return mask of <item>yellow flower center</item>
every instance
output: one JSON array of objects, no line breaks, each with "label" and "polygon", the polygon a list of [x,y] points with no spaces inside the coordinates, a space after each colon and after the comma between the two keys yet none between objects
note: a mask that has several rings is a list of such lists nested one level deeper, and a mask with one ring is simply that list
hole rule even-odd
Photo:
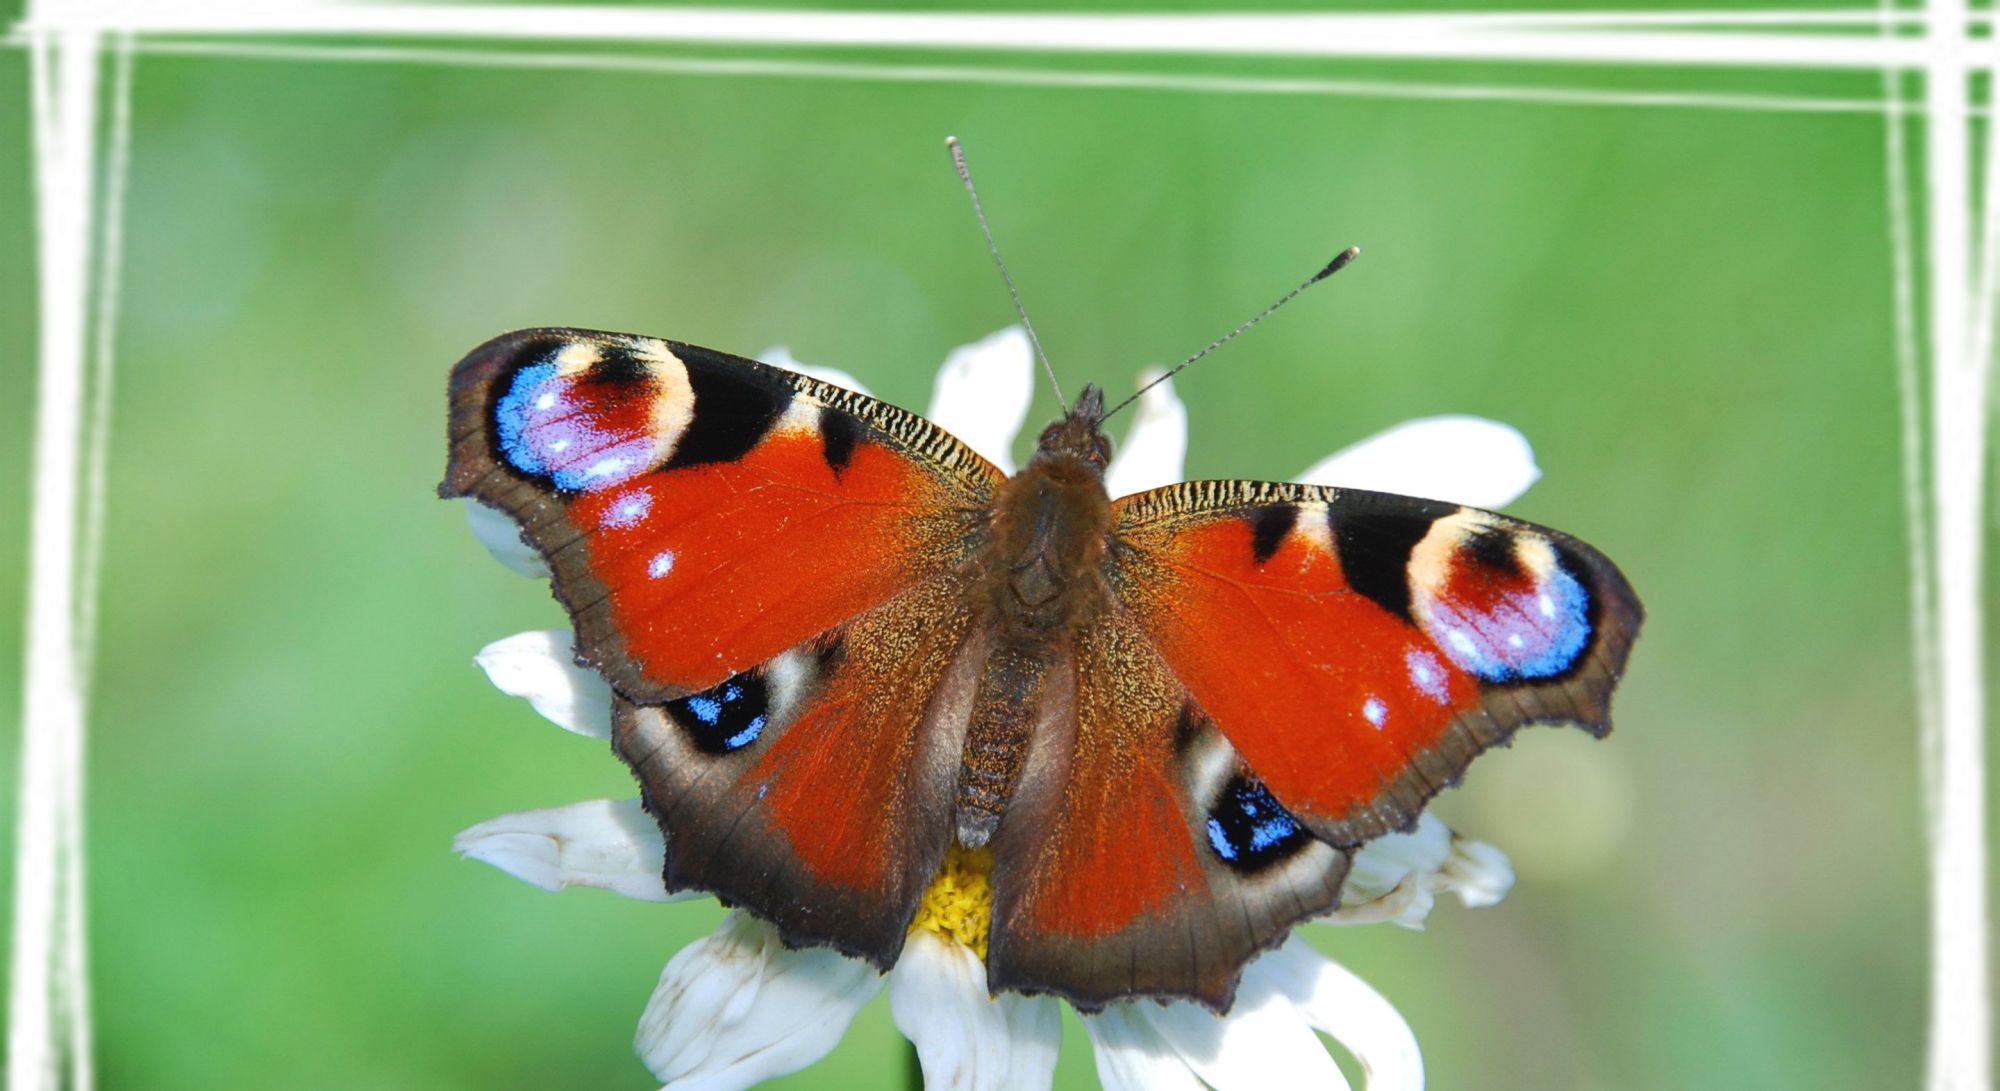
[{"label": "yellow flower center", "polygon": [[969,948],[984,962],[992,910],[992,890],[990,880],[993,860],[990,848],[966,849],[954,843],[950,847],[940,869],[923,896],[910,930],[926,929]]}]

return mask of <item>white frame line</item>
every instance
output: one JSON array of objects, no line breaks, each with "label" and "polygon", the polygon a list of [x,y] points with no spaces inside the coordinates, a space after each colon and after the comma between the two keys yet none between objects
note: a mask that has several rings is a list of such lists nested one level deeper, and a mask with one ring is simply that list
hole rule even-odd
[{"label": "white frame line", "polygon": [[[1983,613],[1985,479],[2000,248],[2000,141],[1987,140],[1978,209],[1971,188],[1975,73],[1992,81],[2000,56],[1990,11],[1971,11],[1967,0],[1928,0],[1920,11],[1878,10],[1133,15],[839,12],[536,5],[355,4],[305,0],[34,0],[14,36],[29,49],[36,182],[40,335],[7,1066],[7,1091],[93,1085],[83,927],[82,742],[96,587],[132,50],[304,60],[386,60],[822,78],[913,79],[1256,93],[1334,94],[1882,113],[1886,138],[1912,588],[1912,618],[1931,875],[1931,990],[1926,1086],[1931,1091],[1973,1091],[1990,1086],[1991,1047],[1985,831]],[[1174,77],[1131,72],[539,53],[493,47],[508,43],[724,44],[755,47],[866,47],[966,51],[1513,62],[1883,72],[1883,101],[1239,77]],[[1916,277],[1902,126],[1911,113],[1923,117],[1928,377],[1917,364]],[[100,62],[109,40],[117,45],[101,240],[98,208]],[[1903,102],[1900,72],[1924,76],[1922,105]],[[96,364],[85,418],[94,298]],[[363,47],[313,42],[326,35],[369,40]]]},{"label": "white frame line", "polygon": [[[451,40],[716,44],[773,47],[939,49],[1100,54],[1157,54],[1758,67],[1866,70],[1929,65],[1933,46],[1923,38],[1852,34],[1792,34],[1620,28],[1602,14],[1571,29],[1554,17],[1439,14],[1142,15],[839,12],[698,8],[392,3],[361,4],[306,0],[223,0],[148,3],[142,0],[41,0],[18,28],[29,35],[66,29],[117,30],[143,36],[346,36]],[[1846,26],[1876,28],[1882,20],[1872,9]]]},{"label": "white frame line", "polygon": [[83,401],[96,152],[99,44],[94,32],[73,30],[41,37],[31,47],[31,94],[36,160],[40,349],[30,535],[28,600],[8,1039],[8,1081],[10,1089],[60,1087],[62,1049],[88,1040],[82,937],[81,770],[84,704],[76,642],[76,536],[80,475],[78,436]]},{"label": "white frame line", "polygon": [[[1991,1079],[1988,887],[1985,834],[1983,581],[1984,487],[1993,309],[1987,300],[1973,301],[1975,260],[1980,292],[1993,291],[1992,253],[1974,254],[1975,233],[1982,218],[1990,228],[2000,207],[1990,203],[1975,217],[1971,196],[1972,134],[1968,110],[1975,68],[1994,77],[1994,43],[1975,43],[1965,31],[1968,0],[1928,0],[1931,19],[1925,41],[1926,163],[1932,401],[1931,424],[1937,591],[1935,595],[1941,738],[1934,754],[1935,820],[1930,824],[1932,945],[1928,1071],[1934,1086],[1974,1088]],[[2000,194],[1994,175],[2000,143],[1988,137],[1985,168],[1989,195]],[[1981,1027],[1976,1034],[1957,1020],[1977,1017]]]},{"label": "white frame line", "polygon": [[[400,64],[635,74],[957,84],[1235,94],[1361,97],[1391,100],[1522,102],[1555,105],[1842,114],[1921,113],[1921,107],[1879,98],[1664,91],[1553,85],[1506,85],[1298,77],[1207,75],[1154,71],[1097,71],[1003,65],[945,65],[851,61],[811,61],[761,57],[693,57],[621,52],[565,52],[471,44],[460,46],[414,46],[189,38],[150,39],[133,47],[144,55],[315,63]],[[1989,110],[1975,106],[1973,116],[1986,117]]]}]

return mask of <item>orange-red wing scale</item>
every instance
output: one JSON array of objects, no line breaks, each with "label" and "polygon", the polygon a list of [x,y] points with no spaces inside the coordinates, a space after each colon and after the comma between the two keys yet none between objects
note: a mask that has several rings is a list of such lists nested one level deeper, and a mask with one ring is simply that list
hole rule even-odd
[{"label": "orange-red wing scale", "polygon": [[1349,846],[1413,822],[1426,799],[1458,777],[1472,757],[1528,721],[1573,721],[1600,733],[1608,728],[1607,702],[1641,618],[1637,601],[1622,576],[1603,556],[1569,537],[1495,514],[1446,504],[1357,491],[1241,482],[1197,482],[1119,500],[1113,590],[1175,675],[1277,799],[1326,841]]},{"label": "orange-red wing scale", "polygon": [[550,564],[556,591],[576,621],[579,653],[629,699],[645,703],[706,689],[960,564],[1000,475],[991,465],[928,422],[869,398],[780,369],[670,341],[577,330],[531,330],[504,336],[472,352],[452,373],[451,463],[441,493],[475,498],[510,514]]},{"label": "orange-red wing scale", "polygon": [[993,987],[1058,993],[1087,1011],[1126,996],[1193,997],[1219,1009],[1227,1008],[1243,963],[1255,952],[1278,941],[1293,922],[1335,906],[1348,856],[1292,825],[1265,826],[1253,852],[1226,853],[1233,830],[1221,827],[1237,796],[1257,790],[1255,780],[1226,741],[1188,702],[1185,692],[1128,617],[1113,613],[1081,633],[1074,658],[1054,680],[1042,706],[1048,722],[995,844],[995,903],[988,972]]},{"label": "orange-red wing scale", "polygon": [[825,460],[820,436],[798,428],[773,434],[736,461],[662,471],[573,501],[568,512],[572,526],[593,528],[578,560],[589,581],[607,591],[602,605],[593,608],[653,686],[700,690],[858,614],[903,590],[926,557],[951,544],[952,520],[931,515],[948,501],[937,483],[907,459],[877,444],[861,445],[838,477]]},{"label": "orange-red wing scale", "polygon": [[963,582],[948,576],[911,589],[828,634],[699,694],[653,706],[618,705],[613,744],[639,778],[647,805],[666,831],[668,887],[708,889],[775,922],[792,943],[826,943],[886,967],[894,963],[921,893],[938,867],[950,837],[952,794],[981,643],[971,635]]}]

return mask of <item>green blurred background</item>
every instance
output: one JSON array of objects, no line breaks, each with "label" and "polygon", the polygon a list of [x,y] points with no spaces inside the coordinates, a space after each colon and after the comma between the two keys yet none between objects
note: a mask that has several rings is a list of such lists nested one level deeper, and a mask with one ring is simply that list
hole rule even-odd
[{"label": "green blurred background", "polygon": [[[553,323],[653,333],[749,354],[779,343],[921,410],[945,353],[1013,321],[940,143],[964,138],[1011,265],[1064,381],[1127,388],[1140,366],[1177,359],[1250,313],[1351,241],[1368,249],[1355,268],[1183,378],[1193,424],[1189,476],[1287,477],[1342,445],[1411,416],[1472,412],[1514,423],[1533,440],[1546,479],[1510,510],[1584,536],[1622,563],[1651,611],[1606,743],[1543,728],[1479,764],[1438,810],[1513,854],[1520,885],[1500,908],[1441,907],[1427,929],[1309,930],[1314,942],[1377,985],[1415,1025],[1437,1088],[1885,1087],[1914,1085],[1921,1060],[1925,939],[1880,118],[1765,112],[143,57],[138,65],[98,672],[89,745],[88,837],[99,1065],[106,1088],[648,1087],[630,1032],[665,959],[720,919],[713,905],[651,906],[593,890],[551,895],[448,853],[454,831],[503,812],[630,793],[631,779],[602,747],[565,735],[487,685],[469,659],[488,640],[564,621],[544,589],[495,565],[432,490],[442,468],[443,377],[463,351],[500,330]],[[0,350],[17,394],[0,405],[0,572],[23,573],[33,401],[33,254],[23,97],[0,97],[0,267]],[[1024,63],[1083,68],[1874,96],[1875,77],[1033,58]],[[905,1048],[878,1000],[828,1059],[782,1085],[876,1087],[902,1069]],[[0,625],[0,705],[19,707],[20,631]],[[1058,1085],[1095,1085],[1086,1042],[1070,1022]],[[26,55],[0,51],[0,88],[26,88]],[[0,582],[0,617],[22,616],[19,576]],[[12,740],[0,750],[0,804],[12,808]]]}]

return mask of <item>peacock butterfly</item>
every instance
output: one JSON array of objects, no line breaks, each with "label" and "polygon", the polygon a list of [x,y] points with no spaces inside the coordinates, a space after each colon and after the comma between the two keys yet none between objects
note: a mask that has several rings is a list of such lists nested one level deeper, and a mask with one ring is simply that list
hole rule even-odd
[{"label": "peacock butterfly", "polygon": [[665,887],[706,890],[773,923],[789,945],[827,945],[886,969],[897,960],[922,895],[952,845],[990,854],[994,902],[986,964],[990,988],[1060,995],[1086,1011],[1126,997],[1186,998],[1226,1011],[1245,962],[1299,922],[1334,908],[1355,847],[1413,824],[1425,803],[1482,752],[1531,722],[1573,722],[1599,736],[1643,611],[1625,577],[1598,551],[1562,533],[1461,505],[1349,489],[1246,481],[1190,481],[1114,499],[1102,482],[1111,447],[1096,386],[1042,433],[1031,461],[1012,478],[926,419],[841,387],[734,355],[651,337],[568,329],[508,333],[474,350],[451,372],[446,497],[469,497],[507,513],[544,558],[576,628],[576,656],[614,689],[613,743],[666,837]]}]

